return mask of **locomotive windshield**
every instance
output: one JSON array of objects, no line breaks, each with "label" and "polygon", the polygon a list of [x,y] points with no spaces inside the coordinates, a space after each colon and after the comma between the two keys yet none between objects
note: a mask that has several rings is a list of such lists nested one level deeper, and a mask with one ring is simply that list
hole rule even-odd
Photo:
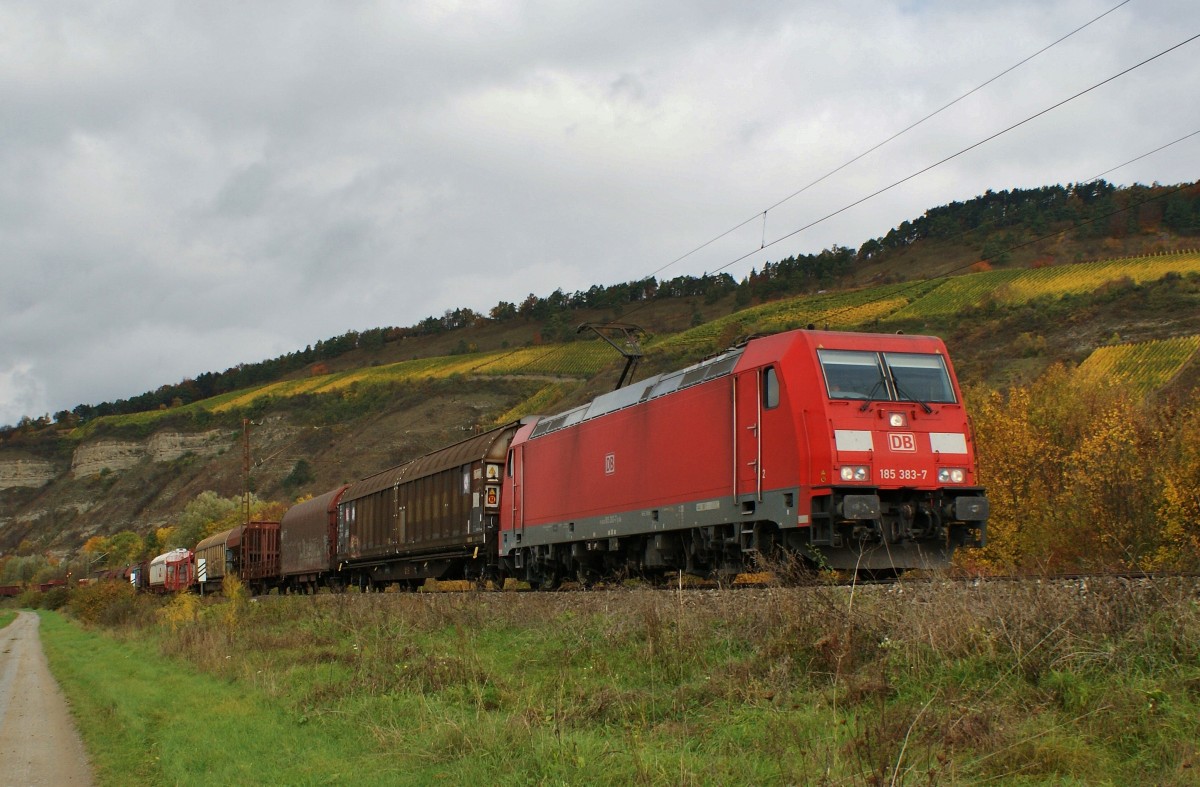
[{"label": "locomotive windshield", "polygon": [[884,361],[890,372],[897,398],[902,401],[945,403],[955,403],[955,396],[943,358],[939,355],[899,353],[883,353]]},{"label": "locomotive windshield", "polygon": [[818,354],[823,368],[829,397],[836,399],[858,399],[889,398],[880,358],[877,353],[850,351],[819,350]]},{"label": "locomotive windshield", "polygon": [[956,400],[944,359],[938,354],[882,353],[860,351],[818,350],[829,398],[836,399],[902,401],[952,403]]}]

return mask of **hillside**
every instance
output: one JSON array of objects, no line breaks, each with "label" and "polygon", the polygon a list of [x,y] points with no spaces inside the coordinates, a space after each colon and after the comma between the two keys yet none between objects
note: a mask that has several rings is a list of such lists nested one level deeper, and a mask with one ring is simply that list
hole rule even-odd
[{"label": "hillside", "polygon": [[[1086,231],[1087,225],[1070,224],[1078,238],[1026,218],[982,229],[939,209],[856,252],[837,249],[768,266],[739,284],[716,277],[655,283],[654,289],[631,294],[629,285],[498,305],[489,319],[460,311],[410,329],[383,329],[369,337],[342,338],[250,369],[229,370],[145,395],[159,404],[141,409],[122,403],[56,418],[54,423],[28,421],[0,437],[0,555],[74,551],[90,536],[128,529],[143,533],[171,523],[187,502],[206,489],[231,497],[243,491],[243,439],[249,440],[250,487],[260,498],[287,501],[360,478],[461,437],[472,429],[524,414],[557,412],[613,387],[624,362],[610,346],[573,331],[580,322],[621,319],[647,330],[639,377],[685,365],[747,336],[805,326],[936,334],[946,338],[964,385],[1000,387],[1031,379],[1054,363],[1083,364],[1094,374],[1123,374],[1149,396],[1196,386],[1200,329],[1200,251],[1180,251],[1200,244],[1165,228],[1166,211],[1119,225],[1119,238]],[[215,395],[191,397],[202,387],[231,388]],[[1042,247],[1023,238],[1056,232]],[[1007,245],[997,246],[993,234],[1002,231]]]}]

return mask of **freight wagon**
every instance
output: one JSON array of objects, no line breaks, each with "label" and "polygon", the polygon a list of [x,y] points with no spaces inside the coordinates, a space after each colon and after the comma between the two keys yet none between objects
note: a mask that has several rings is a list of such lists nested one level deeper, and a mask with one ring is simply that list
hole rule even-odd
[{"label": "freight wagon", "polygon": [[313,593],[321,586],[339,586],[343,584],[338,569],[336,550],[338,505],[349,485],[342,485],[336,489],[293,506],[283,516],[280,523],[281,537],[280,551],[281,587],[285,591]]},{"label": "freight wagon", "polygon": [[[336,563],[348,583],[368,589],[395,583],[412,590],[428,579],[500,578],[496,550],[500,503],[501,474],[508,446],[519,425],[513,423],[484,433],[348,486],[337,505]],[[285,541],[292,535],[285,530]]]},{"label": "freight wagon", "polygon": [[135,587],[137,587],[137,577],[144,576],[149,590],[162,593],[187,590],[194,580],[194,569],[193,552],[182,547],[157,556],[151,560],[145,573],[133,578]]},{"label": "freight wagon", "polygon": [[195,576],[194,583],[201,594],[218,592],[226,576],[238,577],[255,595],[265,593],[278,585],[280,576],[280,526],[278,522],[252,522],[217,534],[201,541],[195,548]]}]

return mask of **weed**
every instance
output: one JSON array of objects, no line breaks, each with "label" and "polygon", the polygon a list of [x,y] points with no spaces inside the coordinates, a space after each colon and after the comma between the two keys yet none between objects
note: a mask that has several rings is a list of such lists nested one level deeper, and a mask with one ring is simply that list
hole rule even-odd
[{"label": "weed", "polygon": [[199,597],[190,593],[179,593],[167,604],[159,609],[157,613],[160,621],[167,625],[174,634],[182,626],[196,622],[199,613],[200,603]]},{"label": "weed", "polygon": [[362,757],[387,756],[406,782],[599,783],[971,783],[991,780],[1187,782],[1200,738],[1200,613],[1193,584],[1184,581],[990,582],[970,584],[933,579],[883,586],[654,591],[637,588],[562,594],[511,593],[327,594],[310,597],[274,597],[235,608],[230,598],[200,600],[192,618],[177,599],[157,616],[135,616],[137,635],[205,673],[247,690],[306,725],[341,720],[369,733]]}]

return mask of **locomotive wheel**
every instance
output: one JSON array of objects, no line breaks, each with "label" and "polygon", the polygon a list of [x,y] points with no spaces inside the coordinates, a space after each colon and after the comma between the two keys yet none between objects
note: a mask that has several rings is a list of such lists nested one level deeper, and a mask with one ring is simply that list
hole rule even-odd
[{"label": "locomotive wheel", "polygon": [[658,588],[665,587],[668,583],[668,577],[673,575],[669,575],[665,572],[661,571],[645,571],[642,575],[645,581],[652,587]]},{"label": "locomotive wheel", "polygon": [[739,573],[737,570],[723,567],[716,570],[712,575],[720,589],[727,589],[733,587],[735,580]]},{"label": "locomotive wheel", "polygon": [[[504,589],[505,578],[502,573],[493,569],[488,569],[483,571],[475,581],[475,587],[479,592],[491,590],[500,591]],[[488,588],[490,582],[492,587]]]}]

